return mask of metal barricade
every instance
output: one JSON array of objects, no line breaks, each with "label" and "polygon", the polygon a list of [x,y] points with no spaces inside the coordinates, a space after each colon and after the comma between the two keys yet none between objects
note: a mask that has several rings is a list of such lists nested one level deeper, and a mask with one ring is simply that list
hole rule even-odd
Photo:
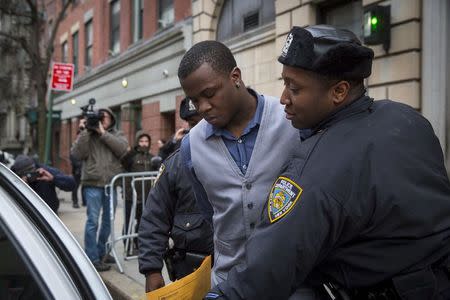
[{"label": "metal barricade", "polygon": [[[113,177],[109,185],[105,186],[105,191],[107,190],[112,191],[109,193],[110,205],[110,216],[111,230],[109,240],[107,244],[107,253],[111,252],[111,254],[114,258],[120,273],[123,273],[123,268],[117,253],[117,248],[116,250],[117,243],[124,240],[125,242],[124,260],[136,258],[138,256],[128,256],[127,249],[130,242],[132,243],[133,239],[137,237],[137,233],[132,232],[136,222],[136,211],[138,192],[135,188],[135,181],[143,181],[141,187],[142,205],[144,205],[147,195],[145,195],[145,186],[144,181],[150,181],[151,187],[152,188],[158,174],[158,172],[152,171],[147,172],[138,172],[120,173]],[[124,208],[123,211],[124,223],[122,227],[122,235],[116,236],[114,223],[115,217],[115,203],[114,194],[117,194],[117,190],[120,186],[122,190]],[[125,199],[127,190],[130,187],[132,191],[132,203],[128,225],[126,227],[126,210],[125,208],[127,199]],[[127,182],[128,177],[131,180],[131,186],[127,186],[130,182]],[[122,183],[118,183],[120,179]]]}]

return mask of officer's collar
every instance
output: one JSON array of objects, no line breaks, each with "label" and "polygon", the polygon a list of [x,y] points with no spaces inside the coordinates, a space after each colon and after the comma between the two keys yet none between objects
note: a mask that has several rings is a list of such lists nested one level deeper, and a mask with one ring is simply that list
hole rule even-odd
[{"label": "officer's collar", "polygon": [[364,95],[337,110],[313,128],[313,132],[315,133],[320,130],[327,128],[338,122],[351,116],[362,112],[368,110],[372,106],[374,99]]}]

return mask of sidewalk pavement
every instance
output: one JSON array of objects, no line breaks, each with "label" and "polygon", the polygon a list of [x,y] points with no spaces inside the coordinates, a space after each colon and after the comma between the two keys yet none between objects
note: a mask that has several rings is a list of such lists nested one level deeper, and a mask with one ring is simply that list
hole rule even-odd
[{"label": "sidewalk pavement", "polygon": [[[119,300],[136,300],[145,298],[145,278],[138,270],[138,263],[137,259],[123,260],[124,250],[123,242],[118,242],[116,246],[117,253],[120,257],[120,261],[124,270],[123,274],[120,273],[116,265],[112,265],[111,270],[99,273],[105,284],[109,290],[113,298]],[[84,228],[86,220],[86,207],[81,206],[81,196],[80,199],[80,208],[76,209],[72,207],[71,193],[62,191],[58,191],[58,198],[60,199],[59,216],[63,222],[71,232],[83,249],[84,247]],[[123,202],[119,198],[114,223],[116,235],[121,235],[122,227],[124,217],[123,208]],[[164,267],[163,276],[166,284],[170,282],[167,273]]]}]

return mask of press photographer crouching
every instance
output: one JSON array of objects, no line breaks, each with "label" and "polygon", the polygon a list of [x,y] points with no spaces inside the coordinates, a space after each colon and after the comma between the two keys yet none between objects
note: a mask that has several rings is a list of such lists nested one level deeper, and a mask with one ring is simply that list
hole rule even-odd
[{"label": "press photographer crouching", "polygon": [[[95,99],[91,99],[88,106],[83,111],[83,115],[86,120],[86,129],[81,131],[71,150],[71,154],[74,158],[82,161],[81,183],[83,187],[82,192],[87,205],[87,219],[84,238],[85,252],[92,262],[97,271],[105,271],[111,268],[105,263],[113,263],[114,259],[110,256],[106,254],[106,245],[111,229],[110,214],[109,216],[110,206],[109,192],[105,194],[105,186],[109,184],[112,178],[123,171],[123,169],[120,161],[127,152],[128,142],[122,133],[114,128],[116,122],[114,115],[110,109],[104,109],[94,110]],[[101,224],[99,227],[99,218],[102,210]]]},{"label": "press photographer crouching", "polygon": [[31,157],[24,155],[18,155],[11,169],[14,172],[34,190],[55,213],[57,213],[59,206],[59,201],[57,197],[55,187],[65,191],[72,191],[76,186],[74,178],[72,176],[63,174],[60,170],[44,165],[35,162]]}]

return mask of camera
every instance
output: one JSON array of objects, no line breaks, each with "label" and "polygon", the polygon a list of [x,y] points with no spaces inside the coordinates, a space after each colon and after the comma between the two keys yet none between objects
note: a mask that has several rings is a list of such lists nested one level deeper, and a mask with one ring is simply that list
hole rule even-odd
[{"label": "camera", "polygon": [[28,183],[30,183],[35,181],[40,177],[40,173],[37,171],[31,171],[33,172],[29,172],[24,175],[26,178]]},{"label": "camera", "polygon": [[90,103],[88,105],[81,107],[82,112],[83,110],[83,115],[86,119],[86,128],[91,130],[95,130],[99,127],[99,123],[104,115],[99,111],[98,110],[94,110],[94,106],[96,102],[95,98],[91,98],[88,103]]}]

